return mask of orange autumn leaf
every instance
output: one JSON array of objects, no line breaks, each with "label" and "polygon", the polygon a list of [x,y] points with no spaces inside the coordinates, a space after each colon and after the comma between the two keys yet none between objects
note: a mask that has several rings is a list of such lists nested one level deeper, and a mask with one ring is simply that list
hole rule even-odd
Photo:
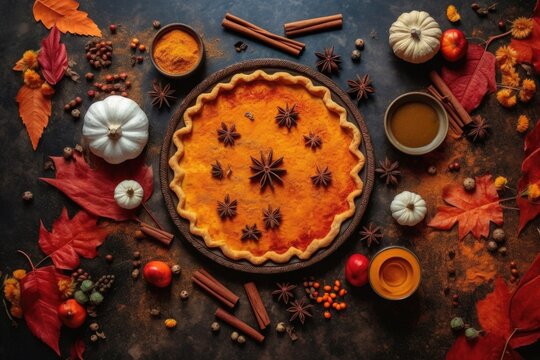
[{"label": "orange autumn leaf", "polygon": [[19,114],[26,128],[34,150],[36,150],[39,141],[42,135],[44,129],[47,125],[51,114],[51,98],[43,95],[40,87],[33,89],[23,84],[16,97],[16,100],[19,105]]},{"label": "orange autumn leaf", "polygon": [[59,30],[64,33],[68,32],[73,34],[80,35],[96,36],[100,37],[102,34],[97,25],[89,18],[87,13],[82,11],[77,10],[80,4],[73,0],[36,0],[33,7],[33,13],[36,21],[41,21],[45,27],[49,29],[56,25]]},{"label": "orange autumn leaf", "polygon": [[505,282],[502,278],[497,278],[493,292],[487,295],[485,299],[478,301],[476,305],[478,320],[483,330],[506,339],[512,331],[508,314],[509,303],[510,299],[510,292]]}]

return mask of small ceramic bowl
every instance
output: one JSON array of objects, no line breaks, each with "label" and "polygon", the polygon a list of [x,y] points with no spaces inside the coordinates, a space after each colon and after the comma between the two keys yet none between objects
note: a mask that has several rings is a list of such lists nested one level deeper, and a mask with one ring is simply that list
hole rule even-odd
[{"label": "small ceramic bowl", "polygon": [[[410,92],[401,95],[392,101],[386,110],[384,118],[384,126],[386,135],[391,144],[402,152],[411,155],[424,155],[436,149],[445,139],[448,131],[448,119],[446,111],[437,99],[430,95],[422,92]],[[422,102],[432,107],[436,111],[439,122],[439,127],[438,132],[432,142],[422,147],[409,147],[402,144],[397,140],[393,134],[389,123],[395,111],[402,105],[409,102]]]},{"label": "small ceramic bowl", "polygon": [[[193,29],[189,26],[181,23],[173,23],[165,26],[158,31],[154,37],[152,41],[150,52],[151,61],[156,69],[162,74],[170,78],[176,79],[180,79],[188,76],[195,72],[200,66],[203,61],[204,57],[204,44],[200,35]],[[173,30],[180,30],[185,32],[192,36],[195,40],[199,48],[199,56],[197,61],[192,68],[182,73],[171,73],[161,68],[156,62],[154,56],[154,50],[157,43],[162,36]]]}]

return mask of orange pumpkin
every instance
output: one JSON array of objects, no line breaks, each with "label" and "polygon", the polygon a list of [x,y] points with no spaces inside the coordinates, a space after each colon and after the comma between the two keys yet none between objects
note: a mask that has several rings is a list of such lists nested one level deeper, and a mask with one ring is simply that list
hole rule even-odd
[{"label": "orange pumpkin", "polygon": [[70,328],[77,328],[81,326],[85,321],[87,314],[86,309],[82,306],[74,299],[69,299],[59,305],[58,311],[58,315],[60,319],[64,325]]}]

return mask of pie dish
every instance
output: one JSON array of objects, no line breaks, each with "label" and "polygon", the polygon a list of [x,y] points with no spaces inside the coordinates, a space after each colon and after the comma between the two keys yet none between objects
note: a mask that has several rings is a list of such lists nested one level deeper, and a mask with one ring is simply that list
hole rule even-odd
[{"label": "pie dish", "polygon": [[245,259],[254,264],[261,264],[268,260],[278,263],[285,263],[295,256],[302,260],[309,259],[318,249],[329,246],[338,234],[342,223],[353,215],[355,210],[354,199],[362,193],[363,183],[358,175],[366,160],[358,148],[362,139],[359,130],[347,120],[347,111],[332,100],[330,90],[323,86],[315,86],[307,77],[281,72],[271,74],[258,70],[248,74],[242,73],[234,75],[229,82],[216,84],[210,92],[199,95],[194,105],[185,111],[183,117],[185,126],[174,132],[173,142],[177,149],[168,162],[175,175],[169,186],[179,199],[176,210],[180,216],[188,220],[190,232],[203,238],[207,247],[219,247],[226,257],[236,260]]}]

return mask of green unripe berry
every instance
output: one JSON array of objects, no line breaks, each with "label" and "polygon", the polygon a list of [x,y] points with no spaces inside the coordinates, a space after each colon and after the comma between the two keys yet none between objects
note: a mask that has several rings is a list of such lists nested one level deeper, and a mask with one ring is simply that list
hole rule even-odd
[{"label": "green unripe berry", "polygon": [[474,328],[467,328],[465,331],[465,336],[468,341],[472,341],[478,338],[480,332]]},{"label": "green unripe berry", "polygon": [[104,298],[102,294],[100,292],[96,291],[94,291],[90,296],[90,303],[94,305],[98,305],[102,302]]},{"label": "green unripe berry", "polygon": [[74,298],[79,304],[83,305],[87,303],[88,301],[88,297],[83,291],[79,290],[74,293]]},{"label": "green unripe berry", "polygon": [[90,280],[83,280],[80,286],[80,290],[86,293],[87,292],[92,289],[93,285],[94,285],[92,281]]},{"label": "green unripe berry", "polygon": [[462,318],[460,317],[454,317],[451,321],[450,323],[451,329],[455,331],[462,330],[464,327],[464,322]]}]

